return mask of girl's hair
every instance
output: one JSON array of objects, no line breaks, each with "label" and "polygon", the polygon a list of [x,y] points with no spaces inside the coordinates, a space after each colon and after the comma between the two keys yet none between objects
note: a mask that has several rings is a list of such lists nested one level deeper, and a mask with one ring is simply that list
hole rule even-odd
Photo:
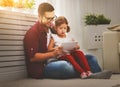
[{"label": "girl's hair", "polygon": [[50,4],[45,2],[46,3],[41,3],[38,8],[38,12],[40,15],[44,15],[45,12],[50,12],[54,11],[54,7]]},{"label": "girl's hair", "polygon": [[[68,25],[68,23],[67,19],[63,16],[59,16],[55,21],[55,25],[56,27],[62,25],[60,24],[64,24],[64,23]],[[67,26],[67,32],[70,32],[70,28],[71,27]]]}]

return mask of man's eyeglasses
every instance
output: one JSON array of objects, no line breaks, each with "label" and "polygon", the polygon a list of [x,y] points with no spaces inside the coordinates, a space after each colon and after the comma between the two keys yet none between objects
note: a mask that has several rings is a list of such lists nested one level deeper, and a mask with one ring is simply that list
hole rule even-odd
[{"label": "man's eyeglasses", "polygon": [[46,17],[44,16],[47,21],[52,21],[56,19],[57,18],[56,14],[54,17]]}]

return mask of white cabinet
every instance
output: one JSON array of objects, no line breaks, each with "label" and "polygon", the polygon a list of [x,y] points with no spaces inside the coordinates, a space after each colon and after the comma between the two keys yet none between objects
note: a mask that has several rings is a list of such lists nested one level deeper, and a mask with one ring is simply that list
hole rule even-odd
[{"label": "white cabinet", "polygon": [[84,48],[87,49],[98,49],[102,48],[103,36],[103,32],[109,30],[107,29],[108,25],[88,25],[90,26],[86,26],[84,30]]}]

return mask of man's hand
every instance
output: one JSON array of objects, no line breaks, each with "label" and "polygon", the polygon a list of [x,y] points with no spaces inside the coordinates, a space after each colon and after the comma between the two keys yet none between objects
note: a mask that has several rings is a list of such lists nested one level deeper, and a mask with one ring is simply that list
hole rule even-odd
[{"label": "man's hand", "polygon": [[54,57],[62,54],[63,52],[63,48],[61,47],[56,47],[56,49],[55,47],[53,51]]}]

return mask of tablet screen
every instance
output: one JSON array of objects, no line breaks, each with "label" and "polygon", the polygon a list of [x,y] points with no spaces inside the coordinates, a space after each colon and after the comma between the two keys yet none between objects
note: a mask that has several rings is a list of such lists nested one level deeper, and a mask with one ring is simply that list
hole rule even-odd
[{"label": "tablet screen", "polygon": [[66,43],[62,43],[61,46],[62,46],[64,50],[73,50],[75,47],[77,43],[78,42],[64,42]]}]

